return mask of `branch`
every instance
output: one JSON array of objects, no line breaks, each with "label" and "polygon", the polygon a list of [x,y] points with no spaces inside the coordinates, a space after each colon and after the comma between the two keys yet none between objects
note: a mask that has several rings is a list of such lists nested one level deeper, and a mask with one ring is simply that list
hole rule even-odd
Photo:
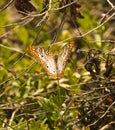
[{"label": "branch", "polygon": [[0,12],[4,11],[4,10],[14,2],[14,0],[10,0],[9,3],[8,3],[0,9]]},{"label": "branch", "polygon": [[115,7],[112,2],[109,1],[111,0],[107,0],[107,1],[111,7],[115,9]]},{"label": "branch", "polygon": [[93,123],[87,126],[90,126],[95,125],[99,120],[100,122],[100,118],[101,119],[106,115],[109,110],[115,103],[115,100],[108,108],[104,113],[103,115],[102,113],[102,115],[98,120]]}]

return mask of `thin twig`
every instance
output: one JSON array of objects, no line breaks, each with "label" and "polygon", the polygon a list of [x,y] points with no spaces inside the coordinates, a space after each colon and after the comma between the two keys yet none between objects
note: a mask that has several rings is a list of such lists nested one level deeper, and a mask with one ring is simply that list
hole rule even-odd
[{"label": "thin twig", "polygon": [[99,119],[92,123],[93,124],[87,125],[90,126],[97,124],[96,123],[100,121],[100,119],[101,119],[106,115],[109,110],[115,103],[115,102],[113,102],[104,113],[103,115],[102,113],[102,115]]},{"label": "thin twig", "polygon": [[41,20],[36,26],[36,27],[41,26],[41,25],[44,21],[47,22],[45,21],[49,16],[49,11],[50,11],[52,6],[50,5],[52,5],[52,1],[50,0],[49,3],[49,7],[47,11]]},{"label": "thin twig", "polygon": [[115,7],[112,2],[109,1],[111,0],[107,0],[107,1],[111,7],[115,9]]},{"label": "thin twig", "polygon": [[12,122],[16,113],[19,109],[19,108],[15,110],[12,114],[11,119],[10,117],[8,128],[8,130],[11,130],[11,127],[10,128],[9,126],[11,126]]},{"label": "thin twig", "polygon": [[[0,46],[9,50],[22,54],[24,54],[24,52],[20,50],[13,47],[9,47],[2,44],[0,44]],[[30,58],[32,58],[30,55],[26,54],[24,55]]]},{"label": "thin twig", "polygon": [[0,9],[0,12],[4,11],[6,8],[14,2],[14,0],[10,0],[9,3],[8,3]]},{"label": "thin twig", "polygon": [[96,27],[85,33],[79,36],[71,36],[71,37],[64,40],[60,42],[57,43],[60,43],[65,42],[72,39],[77,38],[85,37],[86,36],[96,30],[100,28],[101,27],[111,19],[115,14],[114,12],[113,14],[108,17],[105,21]]},{"label": "thin twig", "polygon": [[16,80],[20,77],[26,72],[30,70],[31,68],[35,63],[34,61],[31,65],[30,65],[23,71],[17,76],[14,78],[10,78],[6,80],[1,83],[0,82],[0,86],[8,82],[8,81],[15,80]]}]

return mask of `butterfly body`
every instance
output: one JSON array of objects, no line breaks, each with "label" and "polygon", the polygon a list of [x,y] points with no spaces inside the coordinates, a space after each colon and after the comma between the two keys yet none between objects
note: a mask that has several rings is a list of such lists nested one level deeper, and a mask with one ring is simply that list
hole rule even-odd
[{"label": "butterfly body", "polygon": [[30,46],[29,49],[30,54],[36,59],[37,59],[37,61],[41,63],[42,66],[47,73],[49,77],[49,78],[54,79],[62,78],[64,74],[63,75],[64,71],[65,67],[66,67],[67,61],[69,57],[71,51],[73,47],[73,46],[72,42],[71,44],[68,44],[65,46],[60,50],[59,49],[59,53],[55,53],[57,54],[51,52],[50,50],[47,50],[42,47],[38,46]]}]

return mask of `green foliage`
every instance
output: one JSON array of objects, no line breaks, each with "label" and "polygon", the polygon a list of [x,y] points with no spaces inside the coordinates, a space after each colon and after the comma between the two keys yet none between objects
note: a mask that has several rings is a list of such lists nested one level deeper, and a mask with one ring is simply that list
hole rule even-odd
[{"label": "green foliage", "polygon": [[[80,19],[78,20],[79,21],[80,26],[82,26],[83,29],[87,31],[97,26],[97,16],[95,15],[92,16],[91,12],[89,12],[89,10],[85,8],[83,11],[84,19]],[[84,20],[85,19],[85,20]]]},{"label": "green foliage", "polygon": [[21,27],[21,28],[16,30],[16,32],[18,35],[19,39],[22,43],[27,44],[28,40],[28,33],[26,28],[25,27]]},{"label": "green foliage", "polygon": [[[37,12],[33,12],[28,15],[23,15],[18,13],[17,10],[13,10],[12,4],[11,6],[0,12],[0,84],[0,130],[12,129],[17,130],[70,130],[81,129],[90,130],[99,129],[103,126],[114,120],[114,114],[115,74],[115,62],[114,31],[112,17],[108,22],[105,17],[101,20],[104,10],[108,12],[107,16],[112,15],[109,14],[110,8],[106,2],[101,3],[97,0],[89,1],[80,1],[78,4],[82,5],[81,8],[75,8],[78,12],[71,13],[73,8],[77,7],[67,2],[71,1],[61,1],[51,0],[51,5],[45,1],[32,0],[31,3],[36,6]],[[28,47],[32,45],[36,46],[40,45],[53,53],[59,51],[65,43],[64,42],[74,41],[75,45],[72,51],[66,67],[64,71],[64,78],[58,79],[60,80],[49,79],[46,72],[43,70],[43,66],[31,56],[28,51]],[[8,1],[3,0],[3,2],[0,2],[0,7]],[[106,23],[97,28],[104,20]],[[85,17],[81,20],[80,13]],[[11,21],[12,17],[19,20]],[[10,13],[14,11],[14,17]],[[61,7],[66,5],[70,4],[64,8]],[[77,26],[82,34],[79,33]],[[51,6],[50,10],[47,9]],[[39,26],[35,26],[39,23]]]}]

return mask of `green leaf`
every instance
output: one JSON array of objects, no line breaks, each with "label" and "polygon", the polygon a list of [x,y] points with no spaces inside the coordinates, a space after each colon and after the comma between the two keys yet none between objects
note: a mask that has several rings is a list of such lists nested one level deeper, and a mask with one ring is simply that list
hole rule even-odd
[{"label": "green leaf", "polygon": [[5,81],[8,77],[8,72],[4,69],[0,68],[0,82],[1,82]]},{"label": "green leaf", "polygon": [[20,27],[22,28],[16,30],[18,34],[19,39],[25,44],[27,44],[28,40],[28,36],[29,38],[28,34],[27,29],[23,28],[25,27]]},{"label": "green leaf", "polygon": [[38,101],[41,107],[45,110],[51,112],[54,110],[54,106],[53,105],[51,101],[50,103],[50,100],[46,98],[40,97],[39,96],[39,101]]}]

